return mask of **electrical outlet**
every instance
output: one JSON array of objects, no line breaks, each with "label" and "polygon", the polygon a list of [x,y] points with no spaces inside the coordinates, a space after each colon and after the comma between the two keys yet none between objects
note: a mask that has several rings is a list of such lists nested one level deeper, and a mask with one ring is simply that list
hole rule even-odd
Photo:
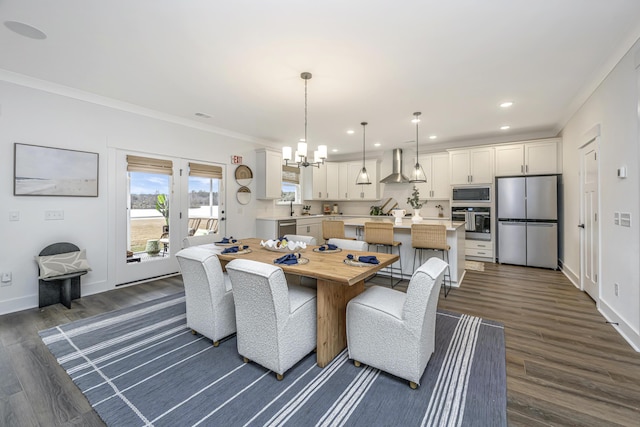
[{"label": "electrical outlet", "polygon": [[12,276],[11,272],[6,272],[8,273],[2,273],[1,276],[0,282],[0,286],[11,286]]},{"label": "electrical outlet", "polygon": [[616,283],[614,283],[614,290],[616,298],[618,295],[619,297],[619,285]]},{"label": "electrical outlet", "polygon": [[20,217],[19,211],[13,211],[9,212],[9,221],[19,221]]},{"label": "electrical outlet", "polygon": [[48,210],[50,211],[45,211],[45,220],[63,220],[64,218],[64,211],[60,210]]}]

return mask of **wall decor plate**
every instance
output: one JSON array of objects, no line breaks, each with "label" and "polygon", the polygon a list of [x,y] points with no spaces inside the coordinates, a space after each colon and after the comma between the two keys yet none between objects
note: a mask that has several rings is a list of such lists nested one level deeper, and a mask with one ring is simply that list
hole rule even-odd
[{"label": "wall decor plate", "polygon": [[320,248],[315,248],[314,247],[313,252],[324,253],[337,253],[342,251],[342,249],[341,248],[333,249],[326,249],[321,251]]},{"label": "wall decor plate", "polygon": [[241,186],[237,191],[236,196],[238,203],[242,205],[247,205],[251,200],[251,193],[250,189],[246,186]]},{"label": "wall decor plate", "polygon": [[235,178],[237,183],[243,186],[249,185],[252,181],[253,175],[252,170],[248,166],[244,165],[239,165],[235,171]]}]

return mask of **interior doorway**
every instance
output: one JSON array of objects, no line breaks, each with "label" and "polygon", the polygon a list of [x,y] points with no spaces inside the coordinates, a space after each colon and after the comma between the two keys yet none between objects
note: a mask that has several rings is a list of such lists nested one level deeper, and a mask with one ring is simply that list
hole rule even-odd
[{"label": "interior doorway", "polygon": [[581,258],[581,270],[580,277],[581,287],[598,305],[599,301],[599,208],[598,180],[599,175],[598,156],[598,137],[592,139],[580,149],[581,204],[580,208],[581,218],[579,226],[581,230],[580,248]]}]

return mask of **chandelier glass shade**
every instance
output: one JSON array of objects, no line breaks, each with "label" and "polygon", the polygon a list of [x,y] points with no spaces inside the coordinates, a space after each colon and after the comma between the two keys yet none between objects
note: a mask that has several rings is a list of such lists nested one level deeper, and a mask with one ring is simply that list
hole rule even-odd
[{"label": "chandelier glass shade", "polygon": [[313,159],[310,160],[308,155],[307,134],[307,82],[312,78],[312,74],[308,72],[303,72],[300,77],[304,80],[305,84],[304,122],[304,139],[299,141],[294,155],[292,158],[292,147],[286,146],[282,148],[282,155],[286,165],[295,164],[299,167],[307,167],[309,166],[320,167],[324,162],[327,157],[327,145],[319,145],[313,154]]},{"label": "chandelier glass shade", "polygon": [[356,182],[356,185],[363,185],[372,184],[365,166],[365,150],[366,132],[366,128],[367,122],[362,122],[361,124],[363,128],[363,156],[362,167],[359,172]]},{"label": "chandelier glass shade", "polygon": [[414,183],[426,183],[427,181],[425,173],[422,167],[419,163],[418,138],[419,136],[418,131],[419,125],[421,112],[415,112],[413,121],[416,125],[416,163],[413,169],[410,177],[409,182]]}]

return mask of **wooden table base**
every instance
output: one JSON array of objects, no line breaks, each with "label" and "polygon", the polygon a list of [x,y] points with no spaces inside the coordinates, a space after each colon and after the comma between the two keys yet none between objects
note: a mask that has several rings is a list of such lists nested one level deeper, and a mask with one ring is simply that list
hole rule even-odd
[{"label": "wooden table base", "polygon": [[317,363],[319,367],[323,368],[341,352],[347,346],[346,331],[346,307],[348,302],[353,298],[364,291],[364,280],[350,286],[330,281],[318,279],[317,282]]}]

